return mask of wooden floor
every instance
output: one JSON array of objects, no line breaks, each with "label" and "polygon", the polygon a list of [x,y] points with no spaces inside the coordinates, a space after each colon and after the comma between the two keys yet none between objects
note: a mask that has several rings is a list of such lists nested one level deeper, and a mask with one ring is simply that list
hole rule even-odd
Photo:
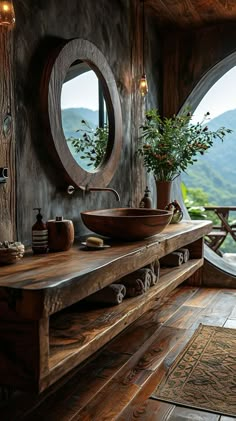
[{"label": "wooden floor", "polygon": [[201,288],[186,286],[181,286],[174,291],[144,315],[106,346],[71,376],[58,383],[56,393],[55,386],[46,393],[44,392],[39,398],[19,395],[14,397],[13,401],[1,410],[0,421],[17,421],[21,420],[32,421],[126,421],[133,420],[152,421],[167,420],[171,421],[184,420],[232,421],[236,418],[228,417],[173,405],[153,400],[150,396],[160,380],[163,374],[170,366],[200,323],[211,325],[236,328],[236,290],[229,289]]}]

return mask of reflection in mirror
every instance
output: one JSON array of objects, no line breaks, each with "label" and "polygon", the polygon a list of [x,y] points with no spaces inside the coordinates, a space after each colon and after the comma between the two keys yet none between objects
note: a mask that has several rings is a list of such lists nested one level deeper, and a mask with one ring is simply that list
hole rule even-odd
[{"label": "reflection in mirror", "polygon": [[109,131],[108,115],[101,85],[96,74],[86,62],[78,60],[70,66],[63,84],[61,94],[61,102],[62,124],[65,138],[70,152],[77,163],[86,171],[92,172],[98,169],[103,163],[106,156]]},{"label": "reflection in mirror", "polygon": [[[58,173],[58,184],[71,185],[82,189],[94,187],[103,188],[108,186],[118,166],[122,147],[122,118],[119,94],[113,73],[104,55],[94,44],[84,39],[76,38],[64,42],[50,55],[46,63],[42,76],[40,89],[42,113],[45,131],[45,144],[50,154]],[[83,128],[78,124],[84,119],[90,126],[91,120],[85,115],[75,115],[75,119],[72,118],[72,131],[66,127],[66,120],[63,116],[67,109],[74,111],[78,108],[88,108],[93,115],[96,111],[97,116],[92,127],[93,133],[87,133],[89,129],[83,124]],[[101,142],[108,137],[103,132],[109,132],[107,146],[102,146],[102,157],[98,164],[93,158],[91,165],[91,159],[84,165],[85,160],[84,156],[88,149],[88,143],[84,139],[98,143],[95,139],[102,138]],[[67,139],[73,136],[80,146],[72,154],[80,154],[81,166],[77,163],[69,149]],[[95,81],[95,87],[91,94],[90,89],[93,83],[80,79],[92,74]],[[65,91],[73,82],[77,84],[77,79],[82,81],[80,87],[74,85],[65,97]],[[96,107],[87,104],[84,100],[96,100]],[[76,102],[69,102],[65,100],[66,96],[72,99],[76,97]],[[95,149],[90,147],[91,153],[96,153]],[[96,128],[100,128],[100,132],[96,133]],[[84,99],[82,103],[77,102],[80,99]],[[73,146],[71,141],[70,145],[76,148],[76,142]],[[77,132],[80,128],[84,132]],[[78,142],[80,137],[82,141]]]}]

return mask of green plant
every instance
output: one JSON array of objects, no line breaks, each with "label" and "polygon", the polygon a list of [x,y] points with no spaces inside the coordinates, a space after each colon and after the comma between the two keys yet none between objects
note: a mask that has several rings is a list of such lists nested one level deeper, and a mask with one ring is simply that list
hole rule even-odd
[{"label": "green plant", "polygon": [[205,212],[205,208],[202,206],[192,206],[188,208],[188,212],[191,219],[195,220],[196,219],[207,219],[207,216]]},{"label": "green plant", "polygon": [[164,181],[170,181],[177,177],[181,172],[185,172],[188,166],[193,164],[197,159],[198,154],[202,155],[213,145],[214,139],[219,138],[222,142],[227,132],[231,134],[232,130],[222,127],[215,131],[209,130],[205,123],[209,116],[209,112],[205,114],[203,119],[200,123],[192,124],[191,121],[192,115],[187,108],[179,115],[168,118],[166,117],[161,117],[157,109],[153,109],[146,112],[145,117],[145,122],[141,126],[142,132],[138,149],[138,154],[142,156],[144,160],[144,164],[148,172],[152,172],[157,180]]},{"label": "green plant", "polygon": [[82,128],[77,130],[76,132],[83,134],[78,138],[71,137],[66,140],[71,141],[76,153],[82,153],[80,158],[88,161],[87,164],[88,166],[92,166],[96,168],[99,166],[104,158],[107,148],[108,139],[109,131],[108,125],[105,124],[104,127],[97,127],[93,130],[86,121],[82,120],[81,122],[83,126]]},{"label": "green plant", "polygon": [[[213,218],[209,217],[209,212],[205,212],[205,206],[209,205],[208,201],[208,197],[206,193],[201,189],[199,189],[187,188],[185,184],[181,181],[181,190],[184,203],[188,211],[189,215],[191,219],[211,219]],[[213,211],[210,213],[214,215],[212,215],[217,220],[217,218]]]}]

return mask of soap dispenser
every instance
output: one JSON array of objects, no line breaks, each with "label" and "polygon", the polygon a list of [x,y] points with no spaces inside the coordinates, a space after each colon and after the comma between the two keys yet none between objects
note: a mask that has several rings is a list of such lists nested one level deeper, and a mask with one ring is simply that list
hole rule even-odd
[{"label": "soap dispenser", "polygon": [[149,191],[148,186],[146,186],[144,197],[141,200],[139,206],[141,208],[152,208],[152,200],[149,194],[150,193],[150,189]]},{"label": "soap dispenser", "polygon": [[32,227],[32,249],[35,254],[37,254],[46,253],[48,248],[48,231],[46,223],[43,221],[43,217],[41,213],[41,208],[36,208],[32,209],[38,211],[38,213],[36,216],[37,221],[35,223]]}]

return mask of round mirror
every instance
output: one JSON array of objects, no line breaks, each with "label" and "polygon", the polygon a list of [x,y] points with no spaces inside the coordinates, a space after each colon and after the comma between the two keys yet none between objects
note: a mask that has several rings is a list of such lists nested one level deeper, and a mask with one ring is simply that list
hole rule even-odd
[{"label": "round mirror", "polygon": [[69,41],[57,50],[48,62],[44,72],[42,83],[42,99],[44,119],[46,123],[47,135],[50,140],[49,148],[54,159],[56,158],[56,164],[64,174],[67,182],[82,188],[90,186],[103,187],[107,186],[115,172],[119,159],[122,140],[122,126],[120,102],[115,80],[111,70],[105,58],[95,45],[88,41],[81,39],[74,39]]}]

